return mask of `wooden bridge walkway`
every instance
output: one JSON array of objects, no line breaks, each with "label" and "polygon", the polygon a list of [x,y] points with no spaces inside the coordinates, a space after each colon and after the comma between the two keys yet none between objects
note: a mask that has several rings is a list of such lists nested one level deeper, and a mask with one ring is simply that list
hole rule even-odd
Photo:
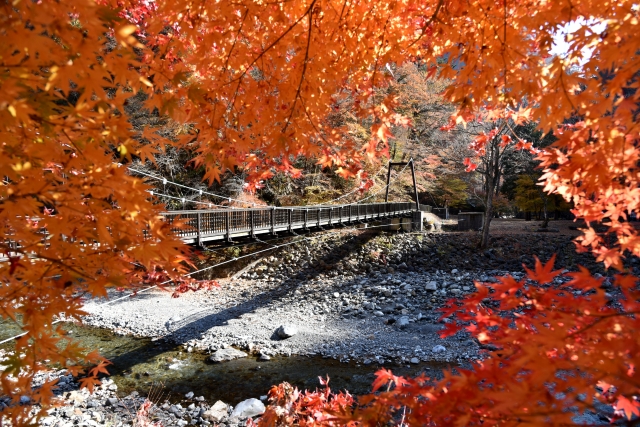
[{"label": "wooden bridge walkway", "polygon": [[274,207],[243,209],[227,209],[171,211],[163,213],[166,221],[172,223],[178,219],[185,221],[189,228],[177,228],[173,231],[187,243],[200,245],[204,242],[211,241],[230,241],[234,238],[241,237],[255,237],[261,234],[275,234],[279,232],[291,232],[313,228],[331,227],[358,222],[362,223],[403,216],[408,216],[418,211],[416,203],[410,202],[388,202],[384,203],[356,204],[323,206],[279,208]]}]

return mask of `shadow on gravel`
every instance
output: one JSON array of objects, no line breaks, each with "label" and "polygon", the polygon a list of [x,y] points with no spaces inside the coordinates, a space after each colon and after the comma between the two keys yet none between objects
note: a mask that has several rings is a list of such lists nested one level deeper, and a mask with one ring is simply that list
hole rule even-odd
[{"label": "shadow on gravel", "polygon": [[[171,326],[170,332],[163,337],[162,343],[152,342],[143,347],[120,354],[110,359],[115,366],[111,369],[116,373],[127,371],[137,364],[145,362],[167,351],[176,349],[181,345],[193,339],[200,338],[202,333],[214,327],[226,324],[229,320],[238,318],[276,300],[289,296],[300,286],[301,282],[311,280],[321,274],[323,270],[328,271],[332,265],[337,263],[351,255],[353,251],[364,245],[379,234],[378,231],[362,233],[349,238],[323,256],[300,269],[295,275],[285,280],[276,288],[256,295],[251,298],[232,307],[220,310],[216,308],[206,309],[183,318]],[[332,292],[334,288],[327,288],[326,292]]]}]

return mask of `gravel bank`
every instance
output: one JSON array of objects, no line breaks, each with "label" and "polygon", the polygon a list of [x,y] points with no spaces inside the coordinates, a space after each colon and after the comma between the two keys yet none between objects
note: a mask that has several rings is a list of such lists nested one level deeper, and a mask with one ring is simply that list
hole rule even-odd
[{"label": "gravel bank", "polygon": [[[496,237],[487,251],[476,250],[476,235],[472,233],[412,234],[392,234],[361,231],[356,233],[330,234],[274,251],[235,280],[222,280],[220,289],[183,295],[178,299],[163,291],[152,291],[105,306],[102,301],[90,301],[85,308],[92,314],[86,320],[89,325],[112,329],[119,333],[150,337],[164,337],[184,346],[186,350],[212,353],[232,347],[267,358],[276,355],[319,355],[344,361],[355,360],[366,364],[391,362],[410,363],[433,361],[459,363],[478,357],[478,344],[463,333],[443,340],[437,336],[443,322],[436,311],[448,298],[458,298],[475,291],[474,281],[491,281],[504,274],[523,277],[522,263],[533,265],[532,253],[544,259],[558,253],[558,266],[574,269],[579,264],[598,270],[590,254],[576,254],[570,236],[548,234]],[[277,332],[283,325],[294,330],[287,338]]]},{"label": "gravel bank", "polygon": [[[196,397],[193,392],[187,393],[181,401],[173,403],[163,399],[160,389],[154,396],[153,389],[148,398],[140,396],[136,391],[124,397],[118,391],[118,386],[110,379],[103,379],[102,384],[90,392],[86,389],[80,389],[79,385],[71,375],[66,375],[65,371],[58,371],[40,375],[39,380],[58,380],[58,386],[55,392],[58,404],[47,411],[47,415],[40,420],[40,425],[47,427],[69,427],[74,426],[89,427],[172,426],[183,427],[189,425],[211,425],[235,427],[246,424],[246,418],[260,416],[264,411],[264,403],[257,399],[247,399],[234,407],[223,402],[219,401],[211,405],[201,396]],[[0,398],[0,408],[11,403],[6,398]],[[261,397],[266,401],[266,396]]]}]

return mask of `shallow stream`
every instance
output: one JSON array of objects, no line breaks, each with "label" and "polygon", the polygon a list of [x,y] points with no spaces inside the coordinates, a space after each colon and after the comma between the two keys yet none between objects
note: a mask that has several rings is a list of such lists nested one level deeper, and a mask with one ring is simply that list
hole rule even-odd
[{"label": "shallow stream", "polygon": [[[286,381],[302,389],[314,389],[320,386],[318,376],[330,378],[330,386],[334,391],[347,389],[354,395],[368,393],[374,378],[374,372],[381,367],[377,364],[365,365],[353,363],[341,363],[332,359],[298,356],[273,358],[269,361],[258,361],[256,357],[249,357],[216,364],[206,362],[207,355],[183,352],[181,347],[166,341],[117,335],[107,330],[68,324],[67,329],[88,350],[97,349],[114,364],[108,368],[121,393],[127,394],[135,390],[142,395],[152,394],[177,401],[192,390],[196,396],[203,396],[211,403],[220,400],[233,405],[247,398],[258,398],[267,393],[271,386]],[[444,364],[422,364],[417,365],[387,366],[397,374],[416,376],[423,372],[437,377],[445,366]],[[0,340],[19,332],[16,326],[3,322],[0,326]],[[10,344],[5,344],[1,348],[10,349]]]}]

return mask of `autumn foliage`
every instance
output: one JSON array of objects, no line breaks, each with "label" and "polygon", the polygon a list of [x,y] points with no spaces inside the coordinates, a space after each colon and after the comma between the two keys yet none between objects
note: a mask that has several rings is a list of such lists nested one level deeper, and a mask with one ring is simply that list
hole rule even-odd
[{"label": "autumn foliage", "polygon": [[[424,425],[430,422],[440,425],[574,425],[574,418],[587,410],[602,413],[604,404],[613,405],[614,413],[609,414],[611,421],[630,418],[640,412],[636,366],[640,343],[636,331],[640,324],[636,317],[640,310],[640,292],[635,278],[618,274],[611,285],[617,287],[624,297],[619,306],[609,303],[602,286],[605,278],[594,278],[585,270],[563,274],[553,271],[553,260],[544,265],[538,261],[534,271],[528,271],[525,279],[518,281],[510,277],[501,278],[497,284],[477,284],[478,292],[460,303],[451,300],[443,316],[454,315],[458,322],[449,323],[443,336],[451,335],[462,329],[469,332],[484,344],[490,344],[494,349],[486,359],[456,373],[447,372],[441,381],[431,381],[427,378],[397,378],[385,370],[378,373],[378,383],[394,382],[395,387],[390,391],[360,399],[361,409],[354,410],[352,417],[367,424],[372,420],[383,421],[397,417],[400,408],[410,408],[405,415],[408,425]],[[380,417],[379,408],[389,408]]]},{"label": "autumn foliage", "polygon": [[[162,209],[146,192],[148,185],[127,173],[126,164],[135,157],[147,162],[168,145],[191,151],[207,180],[217,180],[225,170],[244,169],[255,188],[278,171],[298,176],[291,160],[299,155],[314,156],[346,178],[356,176],[365,163],[387,155],[391,127],[411,122],[394,111],[398,101],[392,90],[380,100],[373,95],[391,81],[386,64],[421,63],[431,76],[449,81],[444,97],[458,108],[451,121],[458,126],[470,121],[536,122],[541,130],[554,133],[558,141],[537,156],[542,161],[544,188],[574,202],[574,213],[589,223],[579,242],[608,267],[622,269],[622,257],[640,254],[640,235],[625,219],[640,208],[638,128],[640,49],[637,4],[631,1],[437,0],[356,1],[312,0],[269,2],[245,0],[230,2],[76,0],[71,2],[17,0],[0,4],[0,168],[3,179],[0,189],[1,259],[0,316],[18,322],[26,334],[16,341],[15,351],[1,375],[3,394],[48,404],[54,383],[31,391],[32,376],[50,364],[62,363],[76,372],[87,359],[104,368],[95,354],[88,359],[75,344],[59,338],[53,320],[60,316],[80,320],[84,296],[104,296],[108,287],[132,287],[179,278],[189,269],[187,251],[158,215]],[[478,337],[503,349],[474,370],[427,388],[420,379],[397,379],[383,372],[380,380],[393,379],[398,385],[369,404],[407,405],[408,417],[420,415],[439,424],[507,423],[568,420],[567,405],[586,406],[595,398],[611,401],[627,415],[637,412],[639,387],[634,368],[638,363],[635,278],[620,275],[616,282],[627,298],[618,306],[607,305],[595,279],[585,272],[572,276],[569,284],[536,287],[508,279],[454,309]],[[325,122],[342,93],[352,97],[356,116],[372,119],[371,139],[361,143],[341,136],[347,130]],[[125,114],[132,96],[141,96],[148,110],[173,121],[172,134],[133,129]],[[554,35],[570,23],[576,28],[567,39],[567,53],[550,56]],[[15,405],[2,412],[17,425],[29,421],[28,406]],[[520,309],[509,322],[485,306],[485,299],[497,300],[497,309]],[[473,142],[478,153],[500,133],[490,130]],[[544,284],[554,275],[541,266],[530,278]],[[512,139],[499,142],[530,150],[530,141]],[[366,408],[351,415],[362,421],[373,419]],[[594,225],[607,220],[607,232],[598,234]]]}]

